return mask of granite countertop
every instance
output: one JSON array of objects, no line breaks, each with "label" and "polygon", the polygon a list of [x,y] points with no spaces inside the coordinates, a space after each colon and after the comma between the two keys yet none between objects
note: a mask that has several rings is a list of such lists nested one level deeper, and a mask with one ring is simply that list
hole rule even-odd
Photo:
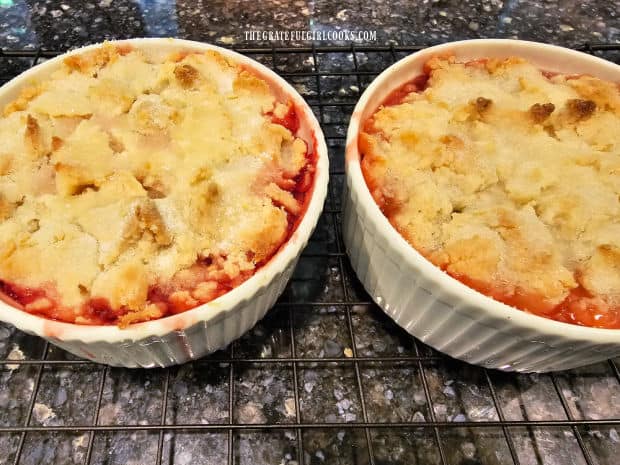
[{"label": "granite countertop", "polygon": [[[148,36],[173,36],[225,45],[272,45],[266,41],[247,41],[245,32],[252,30],[372,30],[377,32],[376,44],[431,44],[443,41],[482,37],[518,38],[573,45],[589,42],[612,42],[620,39],[619,4],[618,0],[554,1],[438,0],[413,2],[405,0],[368,2],[352,1],[296,1],[276,0],[260,2],[185,0],[180,1],[152,0],[133,1],[125,0],[62,1],[38,0],[0,0],[0,48],[33,47],[39,46],[59,50],[108,39]],[[281,45],[300,44],[294,41]]]},{"label": "granite countertop", "polygon": [[[166,424],[214,425],[231,423],[285,425],[283,429],[168,431],[161,437],[163,464],[227,464],[229,445],[236,464],[314,465],[319,464],[370,464],[384,465],[441,464],[437,440],[441,441],[446,461],[454,465],[511,463],[511,448],[522,464],[577,465],[588,464],[580,446],[587,448],[592,464],[614,465],[620,453],[620,431],[615,425],[448,428],[435,430],[423,425],[430,420],[450,422],[516,420],[593,420],[620,419],[620,360],[557,374],[519,375],[485,371],[441,356],[409,336],[371,303],[344,258],[339,233],[343,135],[352,105],[371,75],[357,81],[353,76],[321,76],[321,98],[346,103],[336,108],[325,107],[322,116],[332,160],[332,184],[326,210],[292,280],[276,308],[240,341],[204,361],[164,370],[127,370],[77,362],[73,356],[4,324],[0,326],[0,360],[15,360],[0,368],[0,464],[13,464],[21,446],[20,464],[84,463],[90,451],[90,464],[155,464],[160,438],[158,430],[58,431],[36,430],[25,435],[7,430],[25,425],[47,427],[93,425],[160,425],[164,403]],[[387,2],[271,1],[267,2],[215,1],[112,0],[86,1],[0,0],[0,49],[42,48],[57,51],[108,39],[147,36],[173,36],[231,46],[309,45],[308,41],[248,41],[245,31],[376,31],[376,39],[368,45],[425,45],[466,38],[489,37],[523,38],[577,47],[587,42],[620,42],[620,1],[457,1]],[[309,53],[273,56],[253,56],[280,71],[351,71],[351,53],[321,53],[317,64]],[[415,422],[420,428],[320,428],[297,431],[294,426],[298,420],[305,423]],[[390,63],[389,53],[356,53],[359,68],[377,74]],[[342,363],[248,363],[244,358],[342,358]],[[0,75],[4,80],[27,67],[29,63],[0,57]],[[291,79],[304,98],[317,98],[316,77]],[[360,357],[391,357],[390,363],[367,362],[345,363],[353,348]],[[350,45],[335,41],[320,41],[316,45]],[[43,358],[56,364],[28,364]],[[618,61],[618,53],[604,56]]]}]

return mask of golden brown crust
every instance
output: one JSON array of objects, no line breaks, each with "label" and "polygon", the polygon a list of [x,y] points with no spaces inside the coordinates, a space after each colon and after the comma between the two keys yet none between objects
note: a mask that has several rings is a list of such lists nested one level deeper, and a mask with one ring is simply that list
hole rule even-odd
[{"label": "golden brown crust", "polygon": [[199,74],[196,68],[188,64],[183,64],[175,66],[174,73],[175,77],[183,88],[190,88],[198,78]]},{"label": "golden brown crust", "polygon": [[[143,308],[145,309],[129,312],[121,316],[119,322],[119,328],[126,328],[132,324],[156,319],[160,318],[165,315],[165,311],[161,305],[153,304],[148,304]],[[89,323],[86,320],[85,323]]]},{"label": "golden brown crust", "polygon": [[23,111],[31,101],[41,93],[43,89],[41,85],[32,85],[26,87],[22,89],[18,98],[5,106],[3,112],[3,116],[8,116],[12,113],[18,111]]},{"label": "golden brown crust", "polygon": [[359,137],[362,168],[371,193],[397,230],[416,248],[435,263],[450,272],[508,296],[522,294],[538,296],[542,306],[560,304],[579,284],[608,305],[620,305],[619,255],[620,245],[620,185],[616,176],[620,171],[620,116],[616,109],[620,92],[618,86],[589,77],[548,76],[522,59],[490,60],[462,64],[449,57],[433,57],[424,67],[430,74],[426,91],[406,97],[401,104],[380,108],[366,124]]},{"label": "golden brown crust", "polygon": [[307,169],[307,146],[287,128],[272,121],[272,111],[288,113],[290,102],[278,102],[267,82],[215,52],[197,53],[185,52],[166,57],[107,44],[88,53],[71,56],[45,83],[29,86],[6,109],[0,125],[0,280],[26,288],[56,289],[54,298],[29,302],[27,310],[87,324],[101,321],[96,318],[115,318],[122,326],[182,311],[212,299],[243,281],[275,253],[290,232],[289,225],[302,211],[302,202],[291,193]]},{"label": "golden brown crust", "polygon": [[620,96],[618,90],[620,84],[608,82],[588,76],[583,76],[578,79],[569,79],[566,83],[576,91],[581,99],[590,100],[594,102],[599,108],[608,110],[618,115],[620,114]]},{"label": "golden brown crust", "polygon": [[5,196],[0,193],[0,221],[3,221],[11,216],[15,208],[15,204],[9,201]]},{"label": "golden brown crust", "polygon": [[52,136],[51,143],[52,151],[55,151],[61,148],[64,142],[60,137],[56,136]]},{"label": "golden brown crust", "polygon": [[570,99],[566,101],[566,107],[568,111],[570,118],[575,121],[581,121],[591,117],[596,109],[596,104],[593,100],[574,99]]},{"label": "golden brown crust", "polygon": [[552,103],[536,103],[530,107],[529,112],[530,116],[534,122],[538,124],[542,123],[552,114],[555,109],[555,105]]},{"label": "golden brown crust", "polygon": [[91,52],[86,54],[73,55],[64,59],[63,61],[66,67],[70,70],[85,74],[93,73],[102,68],[116,61],[121,53],[117,47],[111,44],[107,43]]},{"label": "golden brown crust", "polygon": [[27,116],[26,129],[24,135],[25,141],[27,146],[34,155],[37,156],[42,152],[43,148],[42,136],[40,127],[36,119],[32,115],[28,114]]}]

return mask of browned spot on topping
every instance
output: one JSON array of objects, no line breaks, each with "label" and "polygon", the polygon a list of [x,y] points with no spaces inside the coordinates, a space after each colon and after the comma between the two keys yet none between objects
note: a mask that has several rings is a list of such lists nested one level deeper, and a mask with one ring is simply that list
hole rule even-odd
[{"label": "browned spot on topping", "polygon": [[484,112],[489,108],[492,103],[492,100],[482,97],[478,97],[475,102],[476,108],[476,109],[479,113],[483,113]]},{"label": "browned spot on topping", "polygon": [[469,106],[468,111],[469,114],[468,119],[472,121],[481,120],[492,104],[492,100],[482,97],[478,97],[477,99],[469,102]]},{"label": "browned spot on topping", "polygon": [[81,55],[73,55],[65,58],[63,62],[71,71],[75,71],[86,74],[87,73],[96,76],[98,70],[106,66],[110,63],[116,61],[119,54],[119,48],[105,43],[103,46],[89,53]]},{"label": "browned spot on topping", "polygon": [[78,288],[81,295],[84,296],[88,295],[89,293],[88,289],[85,285],[81,284],[78,284]]},{"label": "browned spot on topping", "polygon": [[593,100],[574,99],[570,99],[566,101],[566,107],[568,111],[570,116],[577,121],[584,120],[588,118],[593,114],[596,109],[596,104]]},{"label": "browned spot on topping", "polygon": [[52,151],[55,151],[61,148],[64,143],[64,141],[60,138],[56,136],[53,136],[51,141]]},{"label": "browned spot on topping", "polygon": [[125,150],[124,144],[117,138],[111,134],[109,136],[109,144],[110,150],[111,148],[114,153],[119,153]]},{"label": "browned spot on topping", "polygon": [[42,148],[42,136],[41,132],[40,127],[37,120],[32,116],[28,113],[25,134],[25,138],[26,142],[30,147],[34,153],[38,155]]},{"label": "browned spot on topping", "polygon": [[613,259],[613,262],[620,263],[620,248],[613,245],[607,244],[603,244],[598,247],[598,249],[606,258]]},{"label": "browned spot on topping", "polygon": [[147,194],[149,198],[154,199],[161,199],[166,197],[166,193],[164,191],[162,185],[162,189],[158,189],[153,187],[146,187]]},{"label": "browned spot on topping", "polygon": [[32,116],[33,115],[28,114],[27,119],[27,123],[26,132],[27,136],[34,136],[38,135],[39,127],[37,120]]},{"label": "browned spot on topping", "polygon": [[184,64],[180,65],[177,65],[174,70],[174,74],[180,84],[183,88],[187,88],[191,87],[196,79],[198,78],[199,74],[198,70],[192,66],[188,64]]},{"label": "browned spot on topping", "polygon": [[532,119],[535,123],[541,123],[547,119],[555,109],[555,105],[552,103],[543,103],[545,104],[536,103],[530,107],[529,112]]},{"label": "browned spot on topping", "polygon": [[33,233],[39,230],[40,228],[39,220],[35,218],[30,220],[27,223],[27,228],[28,232]]},{"label": "browned spot on topping", "polygon": [[211,201],[214,200],[219,195],[220,191],[218,184],[214,182],[210,182],[208,186],[206,194],[207,195],[207,199]]},{"label": "browned spot on topping", "polygon": [[463,140],[458,137],[454,135],[448,134],[448,135],[441,136],[440,141],[446,145],[451,148],[458,149],[463,148],[464,144]]},{"label": "browned spot on topping", "polygon": [[72,195],[80,195],[88,190],[91,190],[96,192],[99,191],[99,187],[94,184],[86,183],[88,184],[83,184],[76,186],[73,192],[72,191]]},{"label": "browned spot on topping", "polygon": [[545,125],[543,128],[547,133],[550,137],[557,138],[557,133],[556,135],[555,128],[551,125]]},{"label": "browned spot on topping", "polygon": [[163,182],[158,178],[151,175],[138,175],[136,178],[140,183],[144,189],[147,193],[148,197],[152,199],[158,199],[165,198],[167,194],[167,189]]},{"label": "browned spot on topping", "polygon": [[84,67],[83,61],[79,56],[73,55],[75,56],[70,56],[65,58],[63,61],[65,65],[66,66],[72,70],[81,71],[82,71],[83,65]]}]

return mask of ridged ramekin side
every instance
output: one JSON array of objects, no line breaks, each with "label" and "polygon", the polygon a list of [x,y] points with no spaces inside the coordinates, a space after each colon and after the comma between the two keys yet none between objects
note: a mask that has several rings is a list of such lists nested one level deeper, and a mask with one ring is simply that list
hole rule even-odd
[{"label": "ridged ramekin side", "polygon": [[200,321],[187,328],[171,331],[161,336],[152,336],[139,340],[128,340],[117,343],[102,341],[85,343],[79,340],[65,340],[49,338],[50,342],[70,352],[100,363],[116,366],[149,368],[170,366],[187,362],[226,347],[230,342],[237,339],[255,325],[275,303],[283,291],[294,270],[297,260],[295,260],[280,275],[276,277],[249,299],[240,303],[235,307],[208,321]]},{"label": "ridged ramekin side", "polygon": [[508,371],[539,372],[562,370],[597,362],[620,355],[620,346],[613,344],[600,344],[595,341],[577,340],[555,334],[546,334],[518,324],[507,317],[499,318],[486,314],[457,296],[440,281],[428,278],[422,269],[403,257],[400,249],[383,234],[378,226],[375,212],[369,210],[368,202],[360,199],[360,190],[348,176],[343,201],[343,228],[344,242],[354,270],[367,291],[375,302],[402,327],[423,342],[438,350],[455,358],[486,367]]}]

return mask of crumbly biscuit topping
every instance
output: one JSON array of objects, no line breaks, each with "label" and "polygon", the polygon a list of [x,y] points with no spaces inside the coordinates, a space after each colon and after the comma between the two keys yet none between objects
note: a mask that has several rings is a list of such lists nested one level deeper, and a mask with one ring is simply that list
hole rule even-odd
[{"label": "crumbly biscuit topping", "polygon": [[366,124],[360,138],[363,171],[373,195],[396,229],[422,254],[449,273],[483,291],[537,313],[549,313],[563,303],[570,303],[558,319],[591,326],[620,327],[620,104],[619,85],[587,76],[551,75],[518,58],[460,63],[449,57],[436,57],[427,62],[428,80],[426,87],[410,93],[395,105],[381,107]]},{"label": "crumbly biscuit topping", "polygon": [[177,54],[165,56],[107,44],[90,53],[69,57],[51,78],[25,88],[19,97],[4,108],[0,123],[0,276],[4,291],[23,305],[26,310],[69,322],[130,324],[185,310],[215,298],[246,279],[274,254],[287,237],[305,203],[299,180],[313,173],[305,142],[275,120],[295,111],[289,102],[278,102],[268,83],[215,52]]}]

